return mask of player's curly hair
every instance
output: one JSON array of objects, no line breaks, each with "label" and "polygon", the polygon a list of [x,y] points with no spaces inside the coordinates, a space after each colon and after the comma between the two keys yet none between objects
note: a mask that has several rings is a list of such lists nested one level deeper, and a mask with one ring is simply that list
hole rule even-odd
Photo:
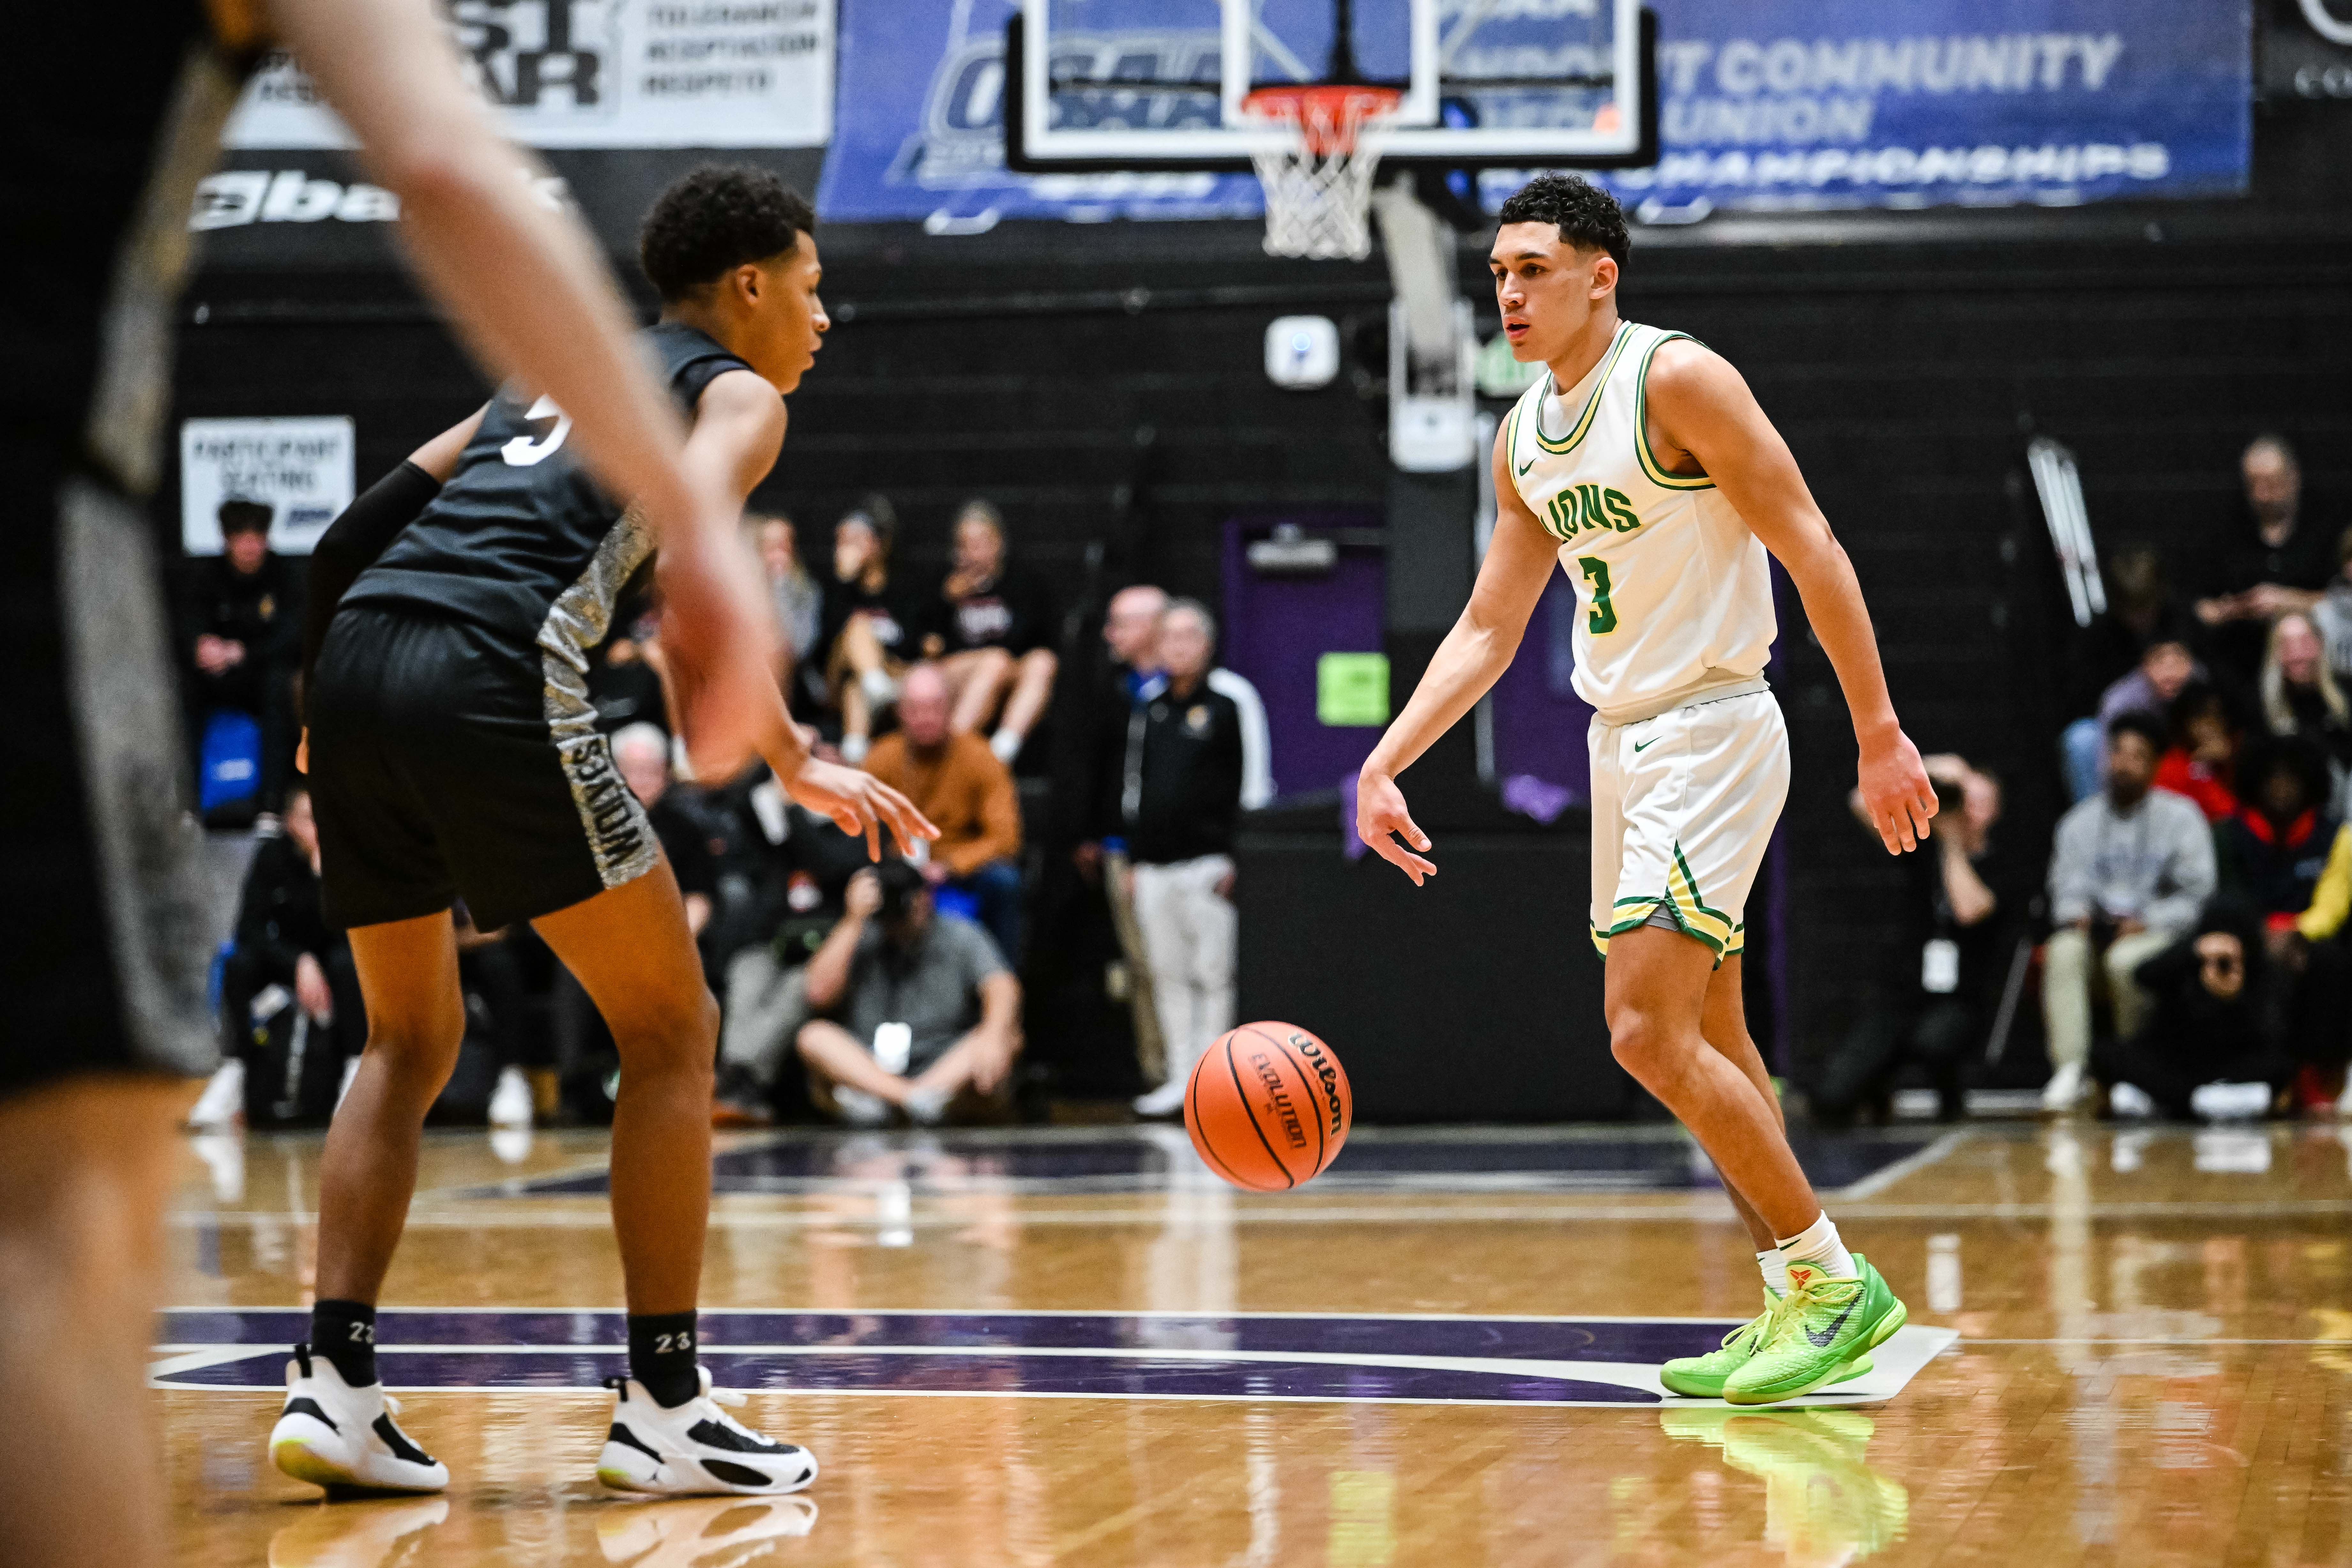
[{"label": "player's curly hair", "polygon": [[682,300],[736,267],[773,258],[794,248],[802,232],[814,230],[816,219],[810,203],[767,171],[751,166],[705,164],[695,169],[663,191],[646,216],[639,234],[639,258],[642,270],[666,303]]},{"label": "player's curly hair", "polygon": [[1576,175],[1548,172],[1534,178],[1503,203],[1498,215],[1500,223],[1547,222],[1556,224],[1562,240],[1581,249],[1603,249],[1623,268],[1630,251],[1630,237],[1622,206],[1610,193]]}]

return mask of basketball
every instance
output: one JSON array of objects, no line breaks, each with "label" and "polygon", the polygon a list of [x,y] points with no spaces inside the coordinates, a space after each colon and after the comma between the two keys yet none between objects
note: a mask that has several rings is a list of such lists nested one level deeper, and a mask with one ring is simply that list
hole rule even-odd
[{"label": "basketball", "polygon": [[1321,1173],[1340,1152],[1352,1120],[1352,1098],[1348,1079],[1330,1048],[1315,1035],[1289,1024],[1266,1021],[1240,1026],[1216,1040],[1195,1065],[1187,1086],[1183,1112],[1188,1131],[1201,1159],[1223,1180],[1249,1191],[1281,1191],[1297,1187]]}]

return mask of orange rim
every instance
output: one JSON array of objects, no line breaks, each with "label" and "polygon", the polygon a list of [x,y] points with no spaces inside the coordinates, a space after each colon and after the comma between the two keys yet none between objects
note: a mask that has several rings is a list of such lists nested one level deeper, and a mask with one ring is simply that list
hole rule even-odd
[{"label": "orange rim", "polygon": [[1358,84],[1277,85],[1255,89],[1243,98],[1243,111],[1255,120],[1284,122],[1298,131],[1308,151],[1318,157],[1352,151],[1361,125],[1393,113],[1404,96],[1399,89]]}]

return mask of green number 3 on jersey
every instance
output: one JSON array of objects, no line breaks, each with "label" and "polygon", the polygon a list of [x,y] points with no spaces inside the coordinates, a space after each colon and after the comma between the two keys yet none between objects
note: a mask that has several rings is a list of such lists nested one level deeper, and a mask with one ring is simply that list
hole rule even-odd
[{"label": "green number 3 on jersey", "polygon": [[1588,613],[1587,629],[1590,634],[1596,636],[1610,634],[1617,627],[1618,618],[1611,599],[1611,579],[1607,563],[1596,557],[1578,557],[1578,563],[1583,575],[1592,585],[1592,599]]}]

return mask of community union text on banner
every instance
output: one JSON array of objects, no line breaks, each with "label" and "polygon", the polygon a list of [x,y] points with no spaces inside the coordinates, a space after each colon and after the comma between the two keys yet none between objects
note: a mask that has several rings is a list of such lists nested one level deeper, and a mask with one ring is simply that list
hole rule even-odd
[{"label": "community union text on banner", "polygon": [[[824,145],[832,136],[835,0],[449,0],[446,12],[467,71],[517,141],[541,148],[801,147]],[[230,149],[349,148],[355,142],[289,58],[274,56],[249,84],[223,136]]]},{"label": "community union text on banner", "polygon": [[[1661,159],[1654,168],[1611,173],[1607,183],[1643,216],[1720,207],[1767,209],[2075,203],[2113,198],[2209,196],[2244,190],[2251,155],[2251,21],[2247,0],[1914,0],[1898,7],[1871,0],[1654,0],[1660,19]],[[1517,185],[1516,176],[1497,171],[1481,184],[1490,205]]]}]

